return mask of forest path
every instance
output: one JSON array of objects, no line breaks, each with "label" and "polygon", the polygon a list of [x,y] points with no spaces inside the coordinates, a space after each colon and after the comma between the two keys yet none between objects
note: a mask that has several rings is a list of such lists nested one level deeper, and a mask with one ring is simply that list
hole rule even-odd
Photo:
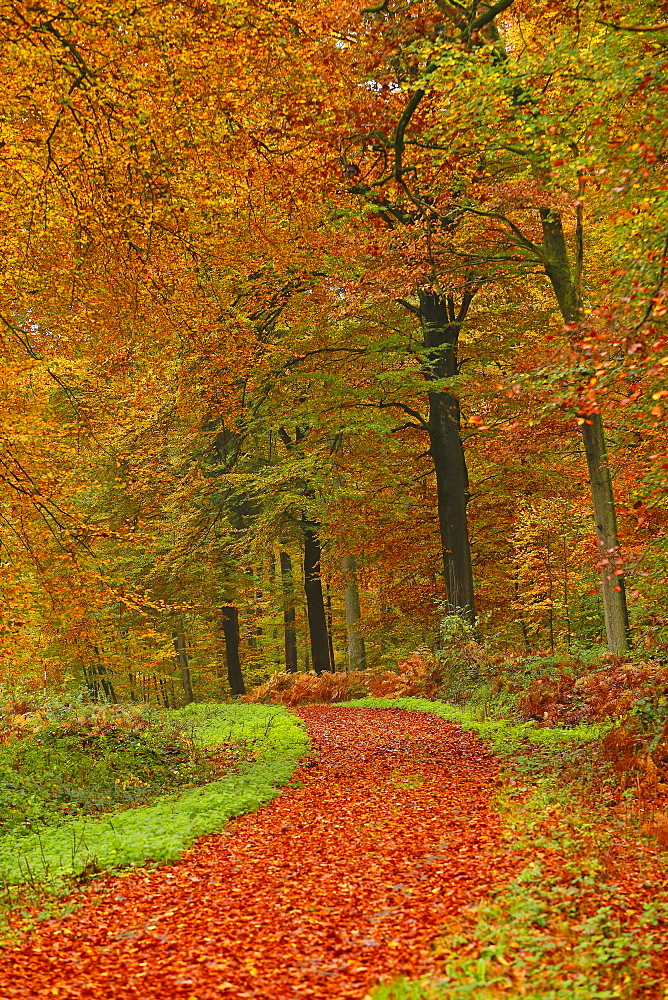
[{"label": "forest path", "polygon": [[430,947],[442,924],[498,880],[506,880],[517,868],[517,859],[500,852],[498,820],[490,805],[499,766],[477,737],[433,716],[411,712],[317,706],[300,709],[318,756],[297,770],[294,778],[304,786],[289,789],[258,812],[233,820],[222,834],[202,839],[174,865],[101,878],[84,895],[84,906],[65,919],[51,922],[0,958],[0,998],[45,998],[173,1000],[332,998],[363,998],[376,981],[402,974],[420,974],[430,968]]}]

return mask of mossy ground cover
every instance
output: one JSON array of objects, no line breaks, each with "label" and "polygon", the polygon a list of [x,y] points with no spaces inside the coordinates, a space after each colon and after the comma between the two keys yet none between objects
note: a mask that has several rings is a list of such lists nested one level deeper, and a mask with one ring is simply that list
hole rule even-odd
[{"label": "mossy ground cover", "polygon": [[518,878],[494,890],[483,902],[462,913],[444,932],[435,949],[437,974],[418,981],[402,981],[377,987],[372,1000],[481,1000],[513,996],[536,1000],[604,1000],[661,997],[668,979],[666,945],[668,922],[668,867],[655,846],[647,842],[620,803],[609,797],[610,779],[595,765],[601,742],[610,729],[610,723],[548,728],[501,719],[482,718],[478,706],[468,708],[414,698],[354,700],[351,705],[430,712],[477,732],[506,763],[503,786],[496,796],[508,846],[526,860]]},{"label": "mossy ground cover", "polygon": [[161,793],[210,780],[215,776],[214,764],[193,741],[185,728],[165,713],[126,706],[72,705],[46,701],[31,711],[2,713],[0,736],[0,828],[1,836],[20,836],[62,823],[72,817],[98,814],[118,807],[145,804]]},{"label": "mossy ground cover", "polygon": [[[4,806],[5,828],[0,838],[0,880],[5,892],[5,910],[15,908],[18,901],[32,911],[36,901],[66,893],[77,881],[101,871],[175,860],[198,836],[219,831],[230,817],[253,810],[272,797],[289,779],[298,760],[308,750],[308,740],[300,719],[280,707],[236,704],[199,704],[148,719],[148,725],[121,722],[128,710],[80,710],[57,719],[23,720],[24,736],[11,734],[0,751],[0,767],[5,767],[13,783],[13,796],[28,788],[29,824],[17,822],[14,802],[10,799]],[[126,809],[127,801],[142,802]]]}]

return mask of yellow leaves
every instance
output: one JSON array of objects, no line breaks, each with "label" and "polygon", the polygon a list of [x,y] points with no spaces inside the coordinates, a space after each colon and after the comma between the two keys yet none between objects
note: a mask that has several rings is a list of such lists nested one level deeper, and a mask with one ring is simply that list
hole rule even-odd
[{"label": "yellow leaves", "polygon": [[32,721],[31,716],[21,715],[11,715],[8,717],[8,721],[11,726],[22,728],[27,728],[31,726]]}]

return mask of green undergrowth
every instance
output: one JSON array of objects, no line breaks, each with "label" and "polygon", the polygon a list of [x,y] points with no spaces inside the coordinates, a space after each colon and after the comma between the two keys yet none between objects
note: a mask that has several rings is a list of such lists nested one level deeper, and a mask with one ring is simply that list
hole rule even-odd
[{"label": "green undergrowth", "polygon": [[402,980],[375,988],[372,1000],[497,1000],[502,997],[521,997],[525,1000],[630,1000],[641,997],[659,997],[664,975],[652,966],[655,955],[665,947],[668,907],[664,897],[638,900],[632,888],[612,884],[605,875],[602,855],[614,846],[611,831],[602,831],[591,815],[563,797],[557,805],[554,795],[542,789],[523,799],[507,793],[498,804],[504,823],[504,836],[509,847],[527,860],[511,883],[498,888],[445,929],[435,949],[439,973],[417,981]]},{"label": "green undergrowth", "polygon": [[4,885],[8,904],[12,900],[12,887],[27,886],[38,892],[59,895],[69,890],[76,880],[99,871],[174,860],[199,836],[219,831],[230,817],[251,811],[276,795],[278,789],[289,781],[298,760],[308,750],[308,737],[299,718],[278,706],[235,704],[199,704],[169,713],[169,721],[201,751],[222,746],[239,748],[234,768],[220,779],[176,793],[161,794],[149,805],[116,809],[98,816],[58,817],[58,822],[30,832],[12,830],[0,838],[0,882]]},{"label": "green undergrowth", "polygon": [[[373,1000],[491,1000],[502,997],[521,997],[527,1000],[629,1000],[636,997],[659,997],[664,976],[653,967],[656,953],[665,946],[668,914],[666,883],[647,882],[645,895],[638,896],[636,881],[621,877],[612,882],[605,860],[615,856],[629,831],[617,814],[587,793],[592,759],[611,724],[548,728],[502,719],[480,719],[477,707],[462,707],[415,698],[385,699],[366,698],[346,703],[350,706],[429,712],[478,734],[505,763],[503,787],[495,801],[502,820],[504,841],[518,858],[518,874],[509,884],[498,886],[484,899],[454,919],[435,948],[439,974],[417,981],[404,980],[378,986],[372,993]],[[633,871],[637,874],[644,862],[631,846]]]},{"label": "green undergrowth", "polygon": [[41,698],[36,706],[22,705],[24,713],[17,713],[10,704],[0,715],[0,837],[27,835],[49,826],[56,826],[72,817],[97,814],[120,807],[147,804],[161,794],[186,786],[201,784],[217,776],[215,766],[193,742],[185,726],[170,717],[170,713],[137,706],[62,703]]}]

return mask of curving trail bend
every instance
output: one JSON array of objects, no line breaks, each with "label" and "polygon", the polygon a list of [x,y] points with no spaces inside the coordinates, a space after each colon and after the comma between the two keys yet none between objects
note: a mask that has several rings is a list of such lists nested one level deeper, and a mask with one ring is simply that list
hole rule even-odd
[{"label": "curving trail bend", "polygon": [[201,840],[175,865],[100,879],[83,896],[83,907],[66,919],[44,923],[40,931],[0,956],[0,999],[71,998],[93,1000],[209,1000],[325,998],[363,1000],[373,983],[402,974],[419,975],[431,968],[430,948],[442,925],[498,881],[511,877],[518,869],[518,859],[501,853],[498,821],[490,805],[499,766],[475,736],[433,716],[407,712],[317,706],[300,709],[318,755],[294,775],[304,786],[287,790],[260,811],[231,821],[224,833]]}]

